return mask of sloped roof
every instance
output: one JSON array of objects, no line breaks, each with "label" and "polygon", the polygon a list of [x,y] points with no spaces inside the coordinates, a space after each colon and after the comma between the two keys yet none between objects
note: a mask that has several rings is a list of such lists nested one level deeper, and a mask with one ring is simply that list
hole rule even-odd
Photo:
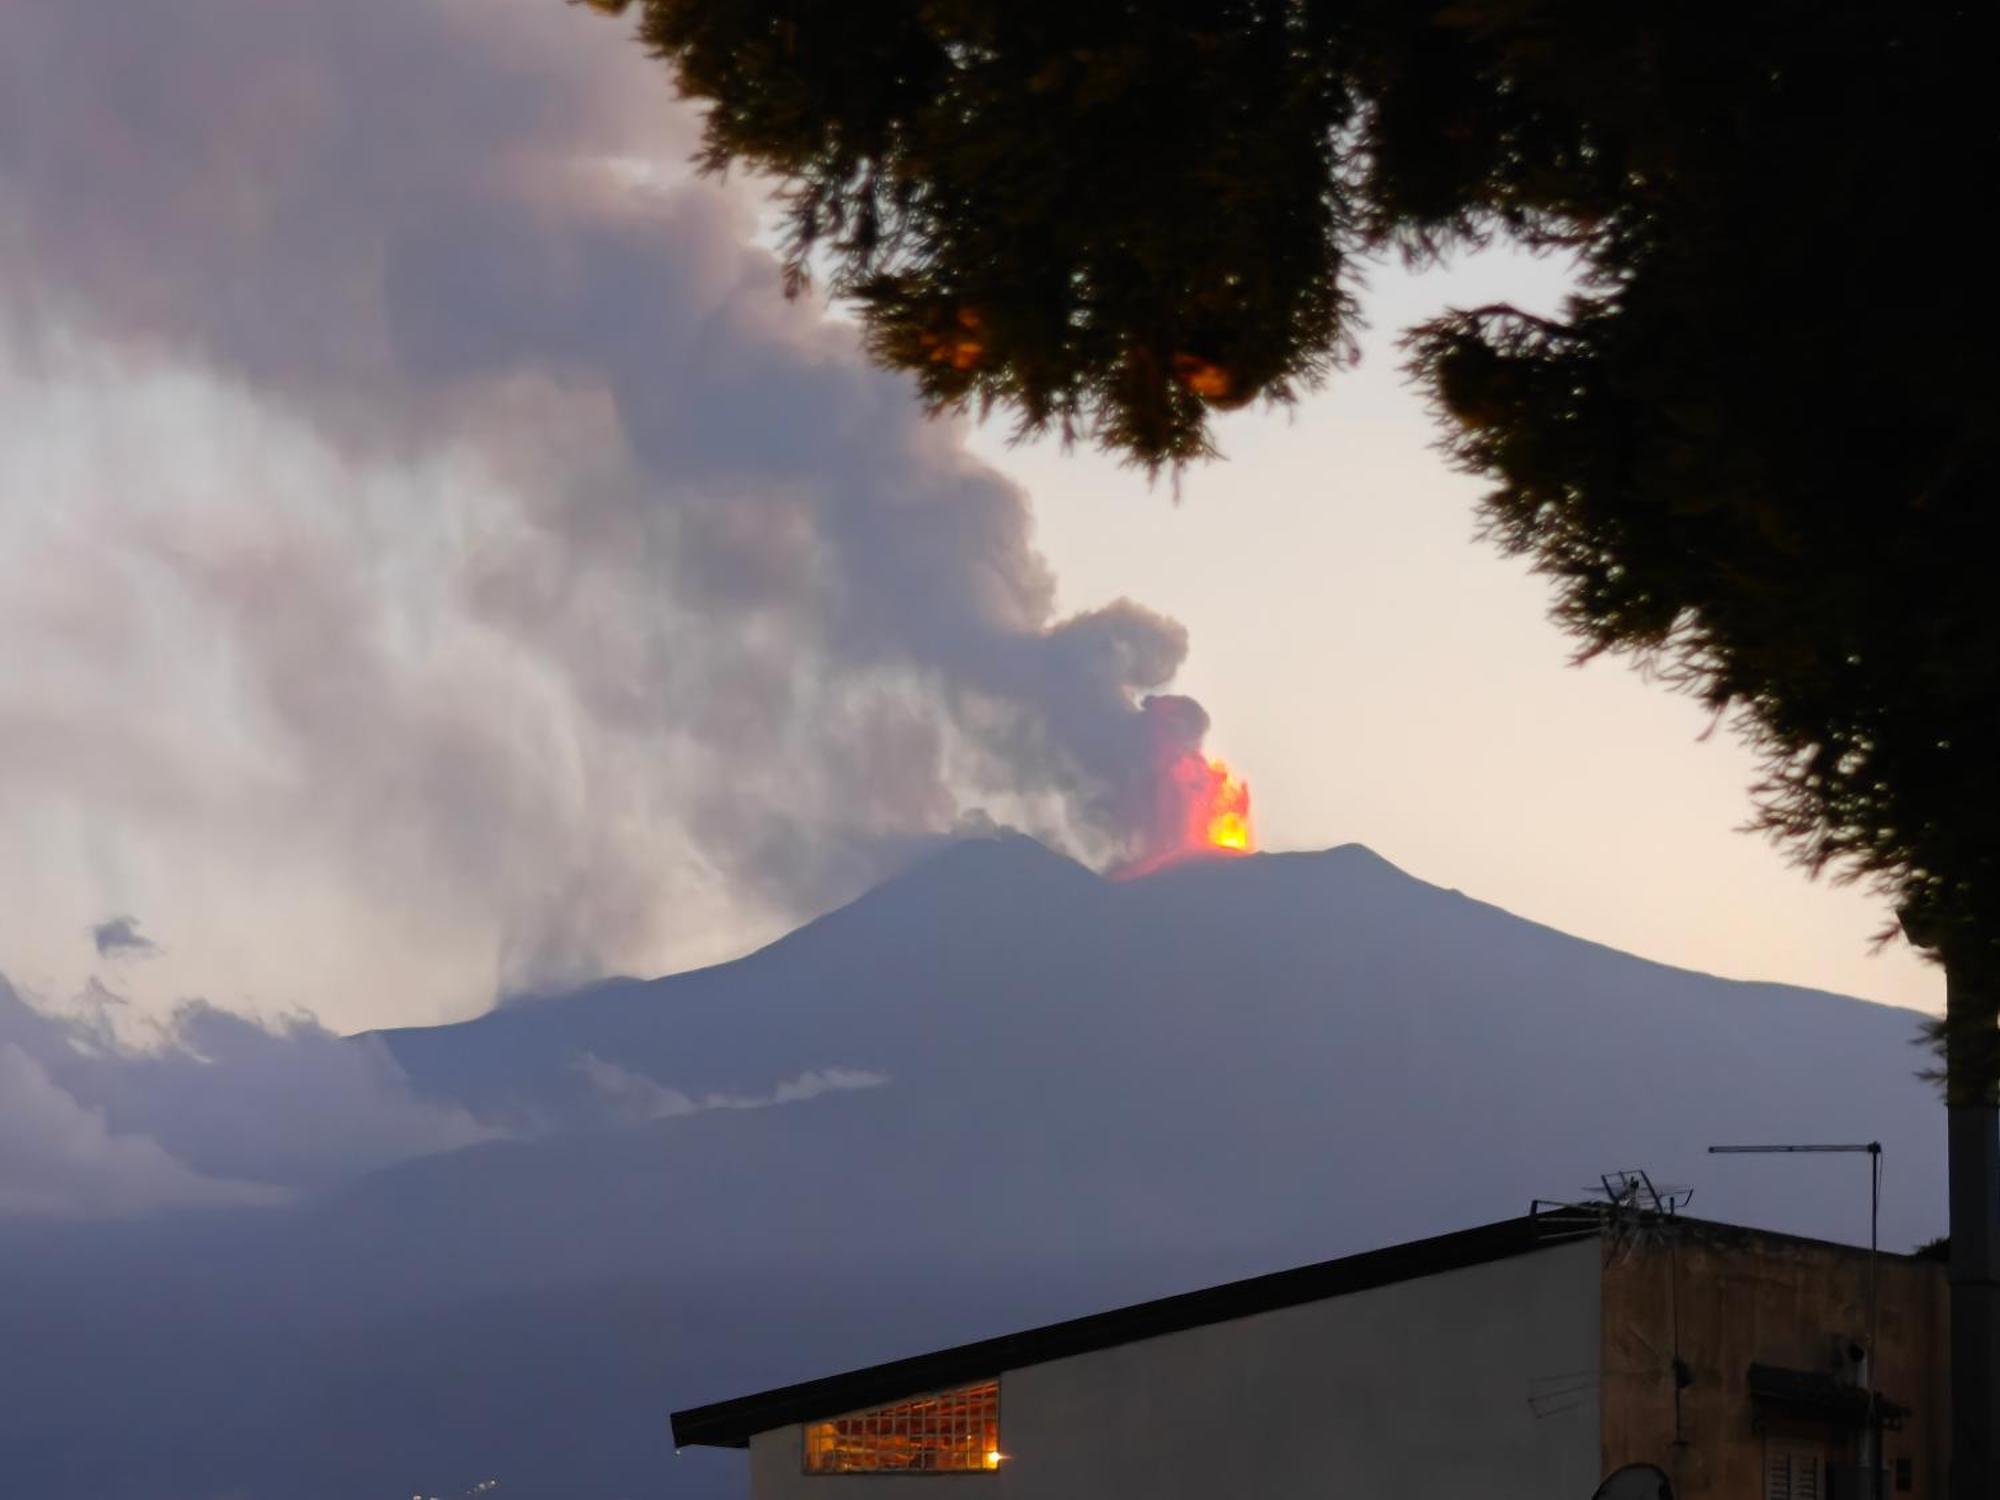
[{"label": "sloped roof", "polygon": [[[1680,1215],[1607,1216],[1604,1206],[1585,1204],[1542,1212],[1187,1293],[676,1412],[671,1419],[676,1446],[747,1447],[752,1435],[804,1421],[823,1419],[950,1387],[990,1379],[1012,1370],[1190,1329],[1497,1261],[1597,1236],[1611,1229],[1672,1227],[1724,1245],[1793,1244],[1865,1256],[1863,1247]],[[1925,1257],[1882,1252],[1883,1262],[1922,1263]]]},{"label": "sloped roof", "polygon": [[754,1433],[837,1415],[931,1391],[996,1377],[1004,1372],[1176,1332],[1505,1259],[1597,1235],[1597,1224],[1527,1216],[1235,1282],[676,1412],[672,1418],[675,1446],[745,1447]]}]

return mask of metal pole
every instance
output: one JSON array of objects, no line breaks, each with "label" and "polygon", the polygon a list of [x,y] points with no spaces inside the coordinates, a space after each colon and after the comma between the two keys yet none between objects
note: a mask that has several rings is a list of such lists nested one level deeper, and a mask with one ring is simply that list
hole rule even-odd
[{"label": "metal pole", "polygon": [[1951,1336],[1952,1450],[1949,1494],[1953,1500],[1992,1500],[2000,1491],[2000,1106],[1995,1087],[1992,1041],[2000,999],[2000,956],[1990,945],[1964,940],[1934,945],[1945,960],[1947,995],[1944,1033],[1949,1167],[1949,1273]]},{"label": "metal pole", "polygon": [[1869,1384],[1867,1413],[1872,1487],[1876,1500],[1881,1500],[1882,1484],[1881,1432],[1877,1395],[1879,1384],[1877,1347],[1879,1332],[1879,1211],[1882,1170],[1882,1149],[1878,1140],[1869,1143],[1871,1186],[1871,1221],[1869,1287]]},{"label": "metal pole", "polygon": [[1836,1143],[1717,1145],[1708,1147],[1709,1154],[1867,1154],[1870,1167],[1870,1247],[1867,1298],[1868,1333],[1866,1351],[1867,1381],[1864,1438],[1864,1460],[1870,1473],[1871,1492],[1879,1498],[1881,1491],[1881,1465],[1879,1453],[1877,1343],[1879,1331],[1879,1212],[1883,1149],[1879,1140],[1865,1143]]}]

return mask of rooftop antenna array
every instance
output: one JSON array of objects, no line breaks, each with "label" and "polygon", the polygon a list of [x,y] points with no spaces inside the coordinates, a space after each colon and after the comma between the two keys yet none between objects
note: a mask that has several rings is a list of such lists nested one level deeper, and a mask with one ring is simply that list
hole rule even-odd
[{"label": "rooftop antenna array", "polygon": [[1693,1198],[1693,1188],[1683,1185],[1657,1184],[1644,1169],[1627,1169],[1601,1174],[1598,1184],[1584,1190],[1589,1196],[1581,1200],[1534,1199],[1530,1206],[1530,1216],[1552,1234],[1589,1232],[1608,1226],[1631,1230],[1653,1221],[1672,1219]]},{"label": "rooftop antenna array", "polygon": [[1600,1193],[1614,1210],[1634,1211],[1672,1217],[1692,1199],[1693,1188],[1681,1185],[1655,1184],[1648,1173],[1641,1168],[1604,1174],[1600,1179],[1600,1185],[1591,1191]]}]

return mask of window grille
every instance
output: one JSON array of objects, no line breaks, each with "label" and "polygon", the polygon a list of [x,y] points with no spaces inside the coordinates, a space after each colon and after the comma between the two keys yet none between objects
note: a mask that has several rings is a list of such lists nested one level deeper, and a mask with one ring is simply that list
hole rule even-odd
[{"label": "window grille", "polygon": [[1824,1454],[1818,1447],[1797,1444],[1777,1445],[1767,1445],[1765,1500],[1823,1500]]},{"label": "window grille", "polygon": [[892,1405],[804,1426],[804,1466],[806,1473],[957,1473],[993,1471],[1000,1466],[998,1381],[958,1388]]}]

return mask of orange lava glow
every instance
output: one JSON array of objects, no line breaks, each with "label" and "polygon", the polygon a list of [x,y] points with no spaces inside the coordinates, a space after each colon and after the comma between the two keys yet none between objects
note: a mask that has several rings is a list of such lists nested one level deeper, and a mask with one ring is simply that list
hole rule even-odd
[{"label": "orange lava glow", "polygon": [[1248,785],[1221,760],[1211,760],[1192,753],[1183,756],[1173,767],[1173,780],[1184,796],[1185,828],[1182,852],[1249,853],[1253,846]]},{"label": "orange lava glow", "polygon": [[1141,878],[1187,859],[1248,854],[1255,848],[1248,784],[1223,761],[1206,758],[1195,751],[1183,751],[1168,761],[1159,785],[1160,807],[1148,850],[1111,872],[1115,879]]}]

